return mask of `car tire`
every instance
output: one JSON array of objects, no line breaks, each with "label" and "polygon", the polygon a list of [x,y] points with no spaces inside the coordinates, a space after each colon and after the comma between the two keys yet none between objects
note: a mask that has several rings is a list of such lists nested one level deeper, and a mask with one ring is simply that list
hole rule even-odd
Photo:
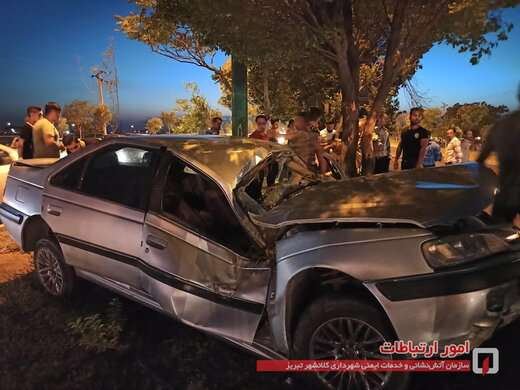
[{"label": "car tire", "polygon": [[71,295],[75,284],[76,275],[73,268],[65,263],[61,249],[57,243],[48,239],[41,239],[36,244],[33,259],[36,276],[39,282],[48,294],[58,297],[67,297]]},{"label": "car tire", "polygon": [[[347,298],[333,295],[329,295],[320,298],[311,303],[304,311],[296,327],[293,340],[293,359],[301,360],[312,359],[336,360],[373,359],[379,354],[378,349],[382,342],[395,340],[394,332],[385,316],[380,309],[359,299]],[[390,373],[375,373],[369,372],[365,374],[344,372],[343,374],[332,371],[305,375],[305,379],[311,388],[332,389],[367,389],[366,382],[370,384],[369,389],[402,390],[407,389],[410,379],[410,374],[394,372]],[[372,340],[381,339],[376,344],[360,347],[354,340],[364,335]],[[341,340],[331,342],[336,337],[340,337],[338,333],[331,332],[332,326],[343,330],[344,343],[349,346],[340,346]],[[322,344],[324,335],[333,335],[330,344]],[[319,353],[322,347],[324,352]]]}]

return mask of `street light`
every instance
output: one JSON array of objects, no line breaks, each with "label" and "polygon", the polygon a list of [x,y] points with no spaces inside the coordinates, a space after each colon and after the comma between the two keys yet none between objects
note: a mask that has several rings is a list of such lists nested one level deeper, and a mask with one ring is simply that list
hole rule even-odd
[{"label": "street light", "polygon": [[11,126],[11,122],[7,122],[7,125],[8,127]]}]

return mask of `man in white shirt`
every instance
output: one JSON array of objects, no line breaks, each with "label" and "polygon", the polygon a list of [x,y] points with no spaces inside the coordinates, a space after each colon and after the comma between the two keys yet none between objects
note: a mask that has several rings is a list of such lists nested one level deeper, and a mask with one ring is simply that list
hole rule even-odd
[{"label": "man in white shirt", "polygon": [[446,165],[457,164],[462,163],[462,158],[463,156],[461,146],[461,142],[458,137],[457,138],[453,129],[449,129],[447,132],[447,136],[449,141],[446,150],[446,157],[445,161]]},{"label": "man in white shirt", "polygon": [[34,158],[60,158],[60,151],[63,147],[59,140],[59,134],[54,124],[57,123],[60,117],[61,107],[56,103],[50,102],[45,106],[44,117],[40,119],[34,124],[33,129]]}]

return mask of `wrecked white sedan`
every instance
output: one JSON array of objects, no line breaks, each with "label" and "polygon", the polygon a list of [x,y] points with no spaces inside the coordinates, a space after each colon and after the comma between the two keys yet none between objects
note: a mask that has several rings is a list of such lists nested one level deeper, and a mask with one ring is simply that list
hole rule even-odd
[{"label": "wrecked white sedan", "polygon": [[[216,335],[267,358],[350,359],[391,359],[378,353],[381,343],[394,340],[446,344],[469,340],[474,348],[492,335],[496,328],[512,321],[519,315],[520,241],[512,230],[487,224],[482,210],[493,201],[495,174],[475,164],[399,172],[363,178],[341,180],[334,168],[328,180],[315,177],[288,148],[260,141],[212,137],[151,137],[111,138],[56,162],[18,161],[11,166],[0,215],[8,231],[25,251],[34,251],[35,270],[44,289],[55,297],[72,293],[77,277],[92,281],[190,325]],[[324,372],[313,378],[327,388],[371,389],[394,388],[404,385],[404,374],[371,372],[365,374]]]}]

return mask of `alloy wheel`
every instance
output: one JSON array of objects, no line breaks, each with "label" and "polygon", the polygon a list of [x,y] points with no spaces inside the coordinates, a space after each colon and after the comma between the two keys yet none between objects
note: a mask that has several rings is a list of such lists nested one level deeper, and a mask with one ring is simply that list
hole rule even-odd
[{"label": "alloy wheel", "polygon": [[62,294],[64,285],[63,276],[63,271],[60,262],[54,253],[48,248],[43,247],[37,253],[36,264],[37,270],[41,283],[48,292],[54,295],[58,296]]},{"label": "alloy wheel", "polygon": [[[362,320],[345,317],[330,319],[321,325],[314,331],[309,344],[310,360],[333,360],[368,359],[387,360],[392,358],[387,355],[382,355],[379,351],[379,346],[386,341],[384,336],[375,328]],[[319,378],[330,388],[340,390],[346,389],[375,390],[384,389],[391,376],[390,372],[362,372],[331,371],[317,373]]]}]

